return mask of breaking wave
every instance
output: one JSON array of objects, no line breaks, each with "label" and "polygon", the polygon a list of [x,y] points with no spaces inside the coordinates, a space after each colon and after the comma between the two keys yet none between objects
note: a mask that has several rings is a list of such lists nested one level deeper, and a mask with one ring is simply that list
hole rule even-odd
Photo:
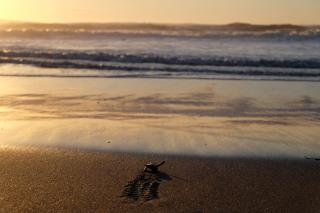
[{"label": "breaking wave", "polygon": [[8,72],[1,70],[0,75],[47,76],[86,77],[117,77],[121,76],[134,77],[181,77],[204,78],[215,78],[264,79],[301,80],[320,80],[320,59],[306,59],[294,60],[288,59],[284,60],[274,59],[255,59],[249,58],[215,57],[168,56],[139,54],[119,54],[102,52],[88,53],[77,51],[61,51],[55,50],[47,51],[39,50],[31,52],[17,51],[12,52],[4,51],[0,51],[0,64],[30,65],[35,67],[48,68],[60,68],[55,70],[36,72],[16,72],[12,71]]},{"label": "breaking wave", "polygon": [[[320,69],[320,59],[281,59],[247,58],[221,57],[206,57],[184,56],[166,56],[151,54],[128,54],[99,52],[91,52],[87,53],[82,51],[60,50],[51,50],[45,51],[41,50],[25,51],[14,51],[2,50],[0,53],[0,63],[28,64],[35,65],[41,64],[45,67],[50,67],[91,68],[90,64],[96,64],[92,68],[97,69],[111,69],[104,66],[103,62],[118,62],[124,64],[152,64],[175,65],[202,66],[211,66],[242,67],[261,67],[284,68],[299,68]],[[92,63],[94,62],[102,62],[100,63]]]}]

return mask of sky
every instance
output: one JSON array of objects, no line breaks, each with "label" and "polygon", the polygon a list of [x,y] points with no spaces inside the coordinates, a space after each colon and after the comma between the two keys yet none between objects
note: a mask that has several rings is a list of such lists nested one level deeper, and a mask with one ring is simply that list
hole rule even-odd
[{"label": "sky", "polygon": [[281,24],[285,23],[300,24],[320,24],[320,0],[0,0],[0,20],[13,20],[39,22],[129,22],[152,23],[187,23],[210,24],[223,24],[237,22],[244,22],[258,24]]}]

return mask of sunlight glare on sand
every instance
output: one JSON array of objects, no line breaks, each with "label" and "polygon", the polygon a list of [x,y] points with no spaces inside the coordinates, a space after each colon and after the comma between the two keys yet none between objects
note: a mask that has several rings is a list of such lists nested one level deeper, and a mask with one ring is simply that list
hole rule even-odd
[{"label": "sunlight glare on sand", "polygon": [[183,155],[212,156],[300,157],[316,155],[320,150],[318,141],[320,129],[319,122],[319,95],[315,92],[320,85],[310,82],[259,82],[259,86],[253,81],[220,81],[141,79],[73,79],[27,78],[0,78],[1,85],[9,82],[20,87],[6,92],[1,91],[0,102],[0,129],[1,145],[20,146],[30,147],[35,146],[87,149],[121,152],[153,153]]}]

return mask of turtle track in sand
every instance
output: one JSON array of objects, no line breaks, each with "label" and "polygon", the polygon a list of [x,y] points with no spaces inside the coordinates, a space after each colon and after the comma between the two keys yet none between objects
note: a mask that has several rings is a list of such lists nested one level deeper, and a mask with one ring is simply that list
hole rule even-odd
[{"label": "turtle track in sand", "polygon": [[125,186],[123,191],[120,197],[124,197],[134,201],[150,201],[155,199],[159,199],[159,188],[162,182],[165,181],[171,180],[171,178],[168,174],[159,171],[155,173],[147,172],[142,171],[131,181]]}]

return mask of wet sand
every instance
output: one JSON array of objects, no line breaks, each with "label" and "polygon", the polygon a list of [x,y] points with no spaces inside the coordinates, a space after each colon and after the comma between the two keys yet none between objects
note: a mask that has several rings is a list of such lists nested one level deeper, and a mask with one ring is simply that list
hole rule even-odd
[{"label": "wet sand", "polygon": [[[0,149],[0,212],[140,212],[319,212],[320,206],[320,166],[319,161],[307,160],[256,159],[216,158],[209,159],[201,158],[193,158],[153,155],[121,154],[97,152],[50,149],[17,149]],[[166,179],[161,181],[159,188],[159,198],[148,201],[140,198],[136,201],[125,197],[121,197],[125,185],[134,179],[145,163],[151,160],[156,161],[167,160],[166,164],[161,167],[162,172],[167,175]]]},{"label": "wet sand", "polygon": [[126,153],[137,152],[190,156],[247,157],[281,157],[291,158],[318,157],[320,150],[320,84],[316,82],[247,81],[230,81],[170,79],[137,79],[123,78],[119,79],[75,78],[36,78],[0,77],[0,146],[31,146],[84,149]]}]

